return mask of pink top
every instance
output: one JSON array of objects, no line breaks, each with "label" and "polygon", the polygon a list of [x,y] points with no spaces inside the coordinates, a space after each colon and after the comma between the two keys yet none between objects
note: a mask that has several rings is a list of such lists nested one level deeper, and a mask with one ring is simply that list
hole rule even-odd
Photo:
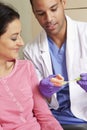
[{"label": "pink top", "polygon": [[45,101],[41,95],[40,94],[37,88],[38,88],[38,81],[33,65],[30,61],[24,60],[16,60],[15,66],[12,72],[7,76],[3,78],[0,78],[0,130],[63,130],[59,123],[58,122],[52,115]]}]

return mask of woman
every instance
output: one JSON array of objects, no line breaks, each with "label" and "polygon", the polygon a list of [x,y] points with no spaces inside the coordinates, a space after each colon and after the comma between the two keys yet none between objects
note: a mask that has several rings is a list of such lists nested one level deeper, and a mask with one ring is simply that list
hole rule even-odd
[{"label": "woman", "polygon": [[32,63],[26,60],[17,60],[19,48],[24,45],[23,41],[21,37],[21,28],[20,17],[18,13],[13,9],[7,5],[0,3],[0,130],[63,130],[57,120],[53,117],[48,108],[47,105],[37,89],[38,84],[38,80]]}]

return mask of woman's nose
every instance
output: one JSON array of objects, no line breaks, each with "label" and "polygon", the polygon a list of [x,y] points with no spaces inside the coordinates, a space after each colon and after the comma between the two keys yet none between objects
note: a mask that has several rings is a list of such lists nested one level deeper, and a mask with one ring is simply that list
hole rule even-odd
[{"label": "woman's nose", "polygon": [[22,38],[20,37],[17,43],[19,46],[23,46],[24,44],[24,42]]}]

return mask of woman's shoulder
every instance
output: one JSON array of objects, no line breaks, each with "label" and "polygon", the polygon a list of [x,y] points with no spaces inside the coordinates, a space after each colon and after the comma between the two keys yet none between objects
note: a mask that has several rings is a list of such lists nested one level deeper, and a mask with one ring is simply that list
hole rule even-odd
[{"label": "woman's shoulder", "polygon": [[24,60],[16,60],[16,65],[21,68],[22,67],[29,67],[33,66],[33,64],[30,60],[26,60],[22,59]]}]

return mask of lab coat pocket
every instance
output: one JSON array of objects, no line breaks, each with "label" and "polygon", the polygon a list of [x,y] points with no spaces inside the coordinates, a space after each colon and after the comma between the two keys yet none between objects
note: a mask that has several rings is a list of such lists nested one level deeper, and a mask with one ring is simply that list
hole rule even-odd
[{"label": "lab coat pocket", "polygon": [[81,73],[87,73],[87,58],[81,58],[80,61],[80,68],[81,70],[80,69]]}]

